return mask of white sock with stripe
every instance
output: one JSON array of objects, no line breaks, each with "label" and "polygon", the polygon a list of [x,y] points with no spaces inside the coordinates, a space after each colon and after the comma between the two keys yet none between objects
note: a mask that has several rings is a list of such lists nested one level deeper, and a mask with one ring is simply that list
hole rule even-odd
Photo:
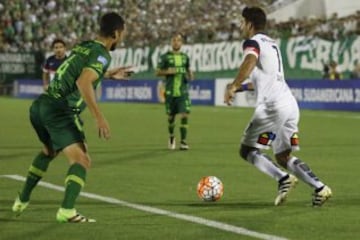
[{"label": "white sock with stripe", "polygon": [[311,170],[307,164],[296,157],[293,156],[288,162],[287,165],[287,169],[303,181],[305,182],[316,189],[318,189],[324,186],[324,182],[323,184],[319,179]]},{"label": "white sock with stripe", "polygon": [[278,181],[282,178],[289,174],[288,173],[281,170],[271,159],[271,158],[257,151],[251,151],[247,156],[247,161],[251,163],[258,169],[269,176],[276,179]]}]

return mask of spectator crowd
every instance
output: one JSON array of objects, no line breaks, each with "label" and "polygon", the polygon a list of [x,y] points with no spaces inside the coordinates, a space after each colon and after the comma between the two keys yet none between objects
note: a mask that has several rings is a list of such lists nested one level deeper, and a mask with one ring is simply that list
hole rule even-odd
[{"label": "spectator crowd", "polygon": [[[242,9],[247,5],[258,5],[268,8],[279,0],[198,0],[104,0],[34,0],[30,1],[14,0],[3,0],[0,4],[0,51],[48,51],[53,40],[57,38],[63,38],[69,47],[79,41],[95,37],[98,18],[104,13],[115,10],[125,17],[128,31],[125,43],[126,47],[134,47],[153,46],[168,43],[169,37],[173,31],[181,31],[185,36],[187,43],[212,42],[241,39],[239,28],[239,21]],[[310,17],[302,19],[291,19],[286,22],[269,21],[269,34],[275,37],[286,37],[302,35],[312,35],[331,40],[335,40],[353,34],[360,34],[360,10],[352,15],[340,18],[335,14],[328,19],[316,17]]]}]

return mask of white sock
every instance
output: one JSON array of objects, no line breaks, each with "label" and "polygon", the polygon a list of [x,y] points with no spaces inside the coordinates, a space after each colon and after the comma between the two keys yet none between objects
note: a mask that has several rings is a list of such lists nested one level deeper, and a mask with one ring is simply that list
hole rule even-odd
[{"label": "white sock", "polygon": [[251,163],[258,169],[271,177],[276,179],[278,181],[282,178],[289,174],[288,173],[283,171],[268,157],[267,156],[256,151],[250,151],[247,157],[247,161]]},{"label": "white sock", "polygon": [[307,183],[316,189],[320,188],[325,185],[319,179],[311,170],[308,165],[299,159],[293,156],[287,163],[287,169],[303,181]]}]

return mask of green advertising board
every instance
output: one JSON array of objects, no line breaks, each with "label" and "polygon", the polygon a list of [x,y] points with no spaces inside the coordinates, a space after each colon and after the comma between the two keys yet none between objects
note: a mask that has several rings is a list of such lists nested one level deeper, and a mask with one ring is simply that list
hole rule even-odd
[{"label": "green advertising board", "polygon": [[300,78],[304,79],[311,78],[321,78],[324,63],[327,63],[331,60],[338,62],[338,70],[343,73],[345,79],[356,63],[360,62],[360,37],[356,36],[345,38],[335,41],[330,41],[321,39],[319,38],[302,36],[300,37],[285,39],[281,39],[280,44],[286,77],[296,79]]},{"label": "green advertising board", "polygon": [[[323,63],[327,63],[331,60],[338,62],[339,69],[346,78],[356,62],[360,62],[360,37],[356,36],[345,38],[335,41],[330,41],[310,36],[300,36],[298,37],[283,39],[278,39],[282,54],[285,72],[288,79],[308,79],[321,78],[323,67]],[[191,45],[184,45],[182,50],[190,56],[192,69],[196,72],[197,78],[207,78],[234,77],[242,60],[242,41],[233,41],[235,42],[202,43]],[[119,49],[112,53],[113,57],[112,65],[115,66],[123,65],[128,66],[136,66],[136,78],[155,78],[154,71],[157,65],[157,61],[160,55],[168,51],[170,47],[167,45],[154,48],[145,47],[143,48],[137,48]]]},{"label": "green advertising board", "polygon": [[[344,78],[347,78],[349,73],[353,68],[355,63],[360,62],[360,36],[354,36],[335,41],[330,41],[311,36],[301,36],[290,38],[277,40],[280,47],[283,59],[284,68],[287,79],[317,79],[321,78],[323,67],[323,63],[327,63],[331,60],[337,61],[339,70],[343,73]],[[197,79],[234,78],[241,63],[243,54],[241,41],[232,41],[234,42],[202,43],[190,45],[184,45],[182,50],[189,55],[191,62],[191,68],[195,71]],[[110,67],[121,66],[134,66],[136,73],[133,78],[144,79],[156,79],[154,72],[160,55],[169,50],[171,46],[167,45],[154,48],[147,47],[137,48],[126,48],[118,49],[111,53],[113,59]],[[41,66],[43,59],[42,55],[37,53],[0,53],[0,83],[9,82],[16,78],[41,78]]]}]

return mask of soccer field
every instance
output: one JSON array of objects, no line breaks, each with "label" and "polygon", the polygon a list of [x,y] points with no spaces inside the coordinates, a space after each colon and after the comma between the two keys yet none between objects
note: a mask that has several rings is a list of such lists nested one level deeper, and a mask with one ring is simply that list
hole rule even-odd
[{"label": "soccer field", "polygon": [[[16,195],[23,183],[21,176],[25,177],[32,159],[41,147],[28,121],[28,107],[32,101],[6,98],[0,98],[0,238],[5,240],[26,239],[46,240],[51,239],[187,239],[272,239],[276,240],[285,239],[358,239],[360,235],[360,200],[359,181],[360,164],[358,152],[360,139],[359,132],[359,113],[302,110],[300,129],[300,142],[302,150],[295,155],[309,164],[315,173],[332,188],[334,196],[322,208],[311,208],[311,188],[301,182],[290,195],[286,204],[280,207],[272,206],[277,192],[277,183],[238,157],[238,147],[241,135],[252,113],[252,109],[225,107],[192,107],[188,140],[191,151],[171,151],[167,149],[167,123],[163,105],[157,104],[100,103],[110,124],[113,136],[108,142],[98,139],[94,122],[86,110],[83,115],[92,165],[83,194],[78,200],[77,209],[85,215],[97,219],[97,224],[60,224],[55,221],[55,215],[63,196],[62,188],[68,165],[64,156],[59,156],[50,167],[42,185],[35,188],[29,208],[18,219],[12,215],[11,206]],[[224,184],[224,196],[219,202],[205,203],[197,198],[196,186],[201,176],[214,175],[220,178]]]}]

